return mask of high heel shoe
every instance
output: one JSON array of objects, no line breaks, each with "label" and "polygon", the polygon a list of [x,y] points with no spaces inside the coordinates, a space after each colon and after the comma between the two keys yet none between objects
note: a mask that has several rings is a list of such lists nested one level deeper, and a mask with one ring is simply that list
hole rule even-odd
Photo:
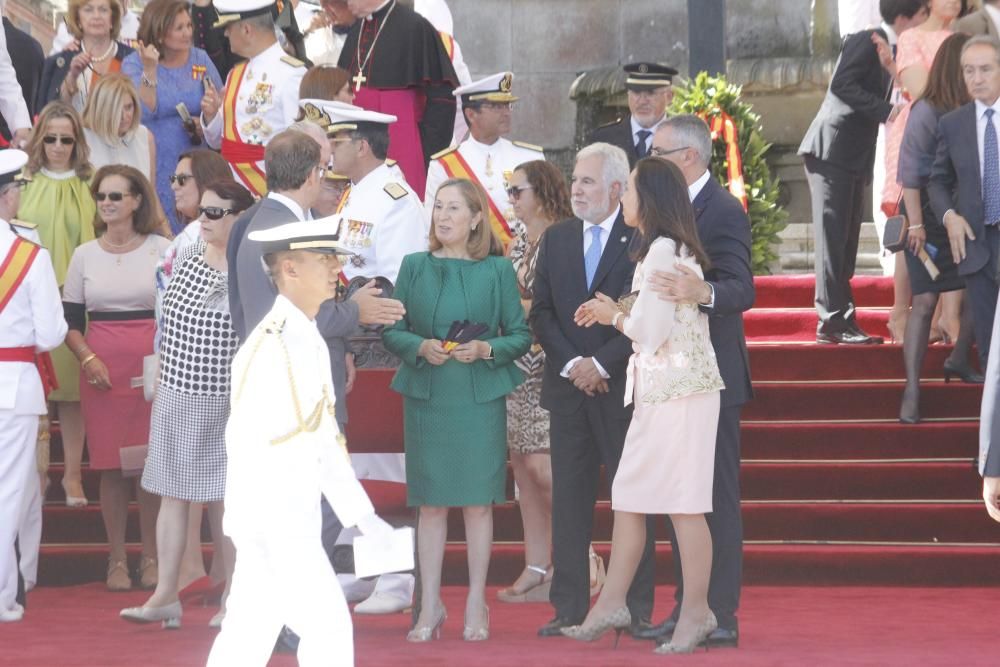
[{"label": "high heel shoe", "polygon": [[434,624],[429,627],[415,627],[409,631],[406,637],[406,641],[416,643],[427,642],[433,639],[439,639],[441,634],[441,629],[447,617],[447,613],[442,603],[439,602],[440,614]]},{"label": "high heel shoe", "polygon": [[136,623],[146,623],[161,622],[164,629],[176,629],[180,627],[183,611],[180,601],[159,607],[148,607],[144,606],[122,609],[119,616],[126,621]]},{"label": "high heel shoe", "polygon": [[143,555],[140,560],[139,566],[140,582],[141,589],[151,590],[156,588],[158,581],[158,570],[157,559],[151,556]]},{"label": "high heel shoe", "polygon": [[498,601],[509,603],[536,602],[544,602],[549,600],[549,594],[551,586],[552,574],[551,566],[543,567],[532,565],[527,565],[523,574],[529,572],[539,575],[537,582],[519,590],[515,584],[498,591],[497,595]]},{"label": "high heel shoe", "polygon": [[672,640],[655,648],[653,653],[660,654],[687,654],[692,653],[699,646],[704,643],[706,651],[708,650],[707,638],[718,628],[718,622],[713,612],[709,611],[697,631],[694,637],[689,643],[682,645],[674,644]]},{"label": "high heel shoe", "polygon": [[949,383],[953,375],[958,376],[964,383],[979,384],[984,383],[984,376],[974,370],[969,365],[960,366],[951,362],[950,359],[946,359],[944,363],[943,372],[945,383]]},{"label": "high heel shoe", "polygon": [[469,625],[467,617],[466,616],[463,632],[463,640],[468,641],[486,641],[489,637],[489,627],[490,623],[489,610],[488,606],[483,605],[486,613],[486,622],[485,626],[476,628]]},{"label": "high heel shoe", "polygon": [[599,594],[603,587],[606,576],[606,572],[603,559],[595,552],[591,545],[589,554],[590,564],[590,596],[593,597]]},{"label": "high heel shoe", "polygon": [[178,596],[181,601],[185,603],[201,604],[203,606],[218,604],[225,589],[225,579],[217,584],[213,583],[211,577],[206,575],[195,580],[183,588],[178,592]]},{"label": "high heel shoe", "polygon": [[906,424],[916,424],[920,422],[919,405],[919,388],[907,386],[904,391],[900,407],[899,418],[900,422]]},{"label": "high heel shoe", "polygon": [[610,630],[615,630],[615,639],[614,646],[617,647],[621,633],[631,625],[631,615],[628,607],[622,607],[593,623],[589,628],[582,625],[572,626],[561,628],[561,634],[576,640],[594,642]]},{"label": "high heel shoe", "polygon": [[[64,491],[65,497],[65,506],[72,508],[79,508],[87,506],[89,502],[85,495],[72,495],[67,487],[65,478],[61,481],[61,485]],[[82,483],[79,484],[82,494]]]}]

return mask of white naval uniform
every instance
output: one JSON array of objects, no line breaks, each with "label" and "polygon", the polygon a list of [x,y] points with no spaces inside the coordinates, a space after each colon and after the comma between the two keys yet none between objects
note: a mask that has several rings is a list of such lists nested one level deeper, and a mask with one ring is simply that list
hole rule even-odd
[{"label": "white naval uniform", "polygon": [[[470,136],[458,146],[457,150],[475,175],[509,225],[515,218],[506,192],[507,180],[516,167],[523,163],[535,160],[545,160],[544,154],[539,148],[513,142],[501,136],[493,145],[482,144]],[[450,178],[441,161],[441,157],[452,151],[438,154],[431,160],[428,171],[424,201],[426,220],[430,221],[433,210],[436,192],[441,183]]]},{"label": "white naval uniform", "polygon": [[374,511],[351,466],[334,416],[334,396],[328,349],[314,322],[287,299],[279,294],[272,309],[254,329],[233,360],[231,410],[226,430],[227,470],[223,527],[236,546],[235,570],[225,620],[209,656],[208,667],[266,665],[282,625],[287,625],[302,638],[298,651],[299,665],[353,665],[353,638],[349,610],[321,542],[321,495],[325,497],[344,526],[351,526]]},{"label": "white naval uniform", "polygon": [[[236,119],[235,128],[242,143],[265,146],[273,136],[293,125],[299,112],[299,84],[307,69],[302,62],[286,54],[277,42],[266,50],[248,60],[240,81],[234,81],[233,71],[227,78],[225,90],[220,92],[224,101],[214,119],[201,119],[207,145],[218,150],[222,146],[225,116],[228,112],[225,103],[226,93],[234,86],[240,86],[235,106]],[[264,160],[257,161],[257,167],[264,173]]]},{"label": "white naval uniform", "polygon": [[[0,362],[0,612],[14,609],[17,584],[14,545],[30,490],[38,485],[35,463],[39,416],[48,412],[40,376],[34,364],[26,362]],[[34,347],[38,351],[49,351],[61,344],[67,331],[58,287],[48,251],[40,249],[24,279],[0,314],[0,348]],[[16,238],[8,223],[0,219],[0,263],[6,257]]]},{"label": "white naval uniform", "polygon": [[428,231],[417,195],[401,176],[397,168],[382,164],[352,186],[340,214],[348,221],[346,236],[341,240],[346,248],[358,254],[345,260],[343,271],[348,280],[358,276],[369,277],[382,276],[395,283],[404,255],[426,250],[428,245]]},{"label": "white naval uniform", "polygon": [[[3,30],[0,30],[0,112],[12,132],[21,129],[31,128],[32,124],[30,114],[27,106],[7,49],[6,37]],[[4,2],[0,1],[0,10]]]}]

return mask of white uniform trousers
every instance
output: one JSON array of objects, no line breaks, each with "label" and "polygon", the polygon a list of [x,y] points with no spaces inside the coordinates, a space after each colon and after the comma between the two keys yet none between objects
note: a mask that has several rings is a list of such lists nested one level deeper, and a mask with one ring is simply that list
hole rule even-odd
[{"label": "white uniform trousers", "polygon": [[352,667],[354,663],[352,624],[348,607],[318,535],[315,539],[277,538],[233,538],[237,553],[231,590],[227,603],[227,613],[208,659],[208,667],[253,667],[266,665],[282,626],[286,625],[300,637],[297,657],[300,667]]},{"label": "white uniform trousers", "polygon": [[38,433],[38,415],[16,415],[6,409],[0,412],[0,611],[13,609],[17,592],[17,569],[14,544],[20,526],[25,493],[30,484],[30,478],[36,475],[35,450]]},{"label": "white uniform trousers", "polygon": [[[20,555],[20,571],[23,578],[26,592],[32,590],[37,582],[38,563],[42,530],[42,511],[43,501],[39,476],[37,473],[29,476],[22,503],[22,512],[18,536]],[[38,470],[36,465],[32,470]]]}]

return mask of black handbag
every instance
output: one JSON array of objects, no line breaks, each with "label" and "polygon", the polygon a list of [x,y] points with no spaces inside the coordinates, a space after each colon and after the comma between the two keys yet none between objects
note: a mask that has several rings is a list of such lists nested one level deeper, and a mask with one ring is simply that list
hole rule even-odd
[{"label": "black handbag", "polygon": [[906,247],[908,222],[906,216],[902,215],[895,215],[887,218],[882,240],[883,247],[890,252],[895,253],[901,251]]}]

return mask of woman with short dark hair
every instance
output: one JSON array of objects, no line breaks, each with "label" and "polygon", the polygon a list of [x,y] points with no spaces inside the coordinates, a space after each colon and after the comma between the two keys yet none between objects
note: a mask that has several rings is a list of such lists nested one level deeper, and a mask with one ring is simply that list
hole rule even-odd
[{"label": "woman with short dark hair", "polygon": [[[136,378],[143,377],[143,359],[153,352],[154,271],[169,241],[157,233],[153,190],[146,178],[132,166],[111,165],[100,168],[92,180],[91,191],[98,207],[94,225],[99,237],[78,247],[71,258],[63,290],[63,302],[69,329],[65,343],[81,363],[80,396],[88,447],[90,468],[100,471],[100,507],[111,548],[106,583],[110,591],[128,590],[132,586],[125,547],[125,531],[132,480],[122,476],[122,449],[146,445],[149,441],[150,407]],[[138,570],[142,588],[153,588],[157,582],[155,524],[158,499],[137,486],[142,552]]]},{"label": "woman with short dark hair", "polygon": [[613,326],[632,340],[634,352],[629,362],[625,396],[635,407],[611,491],[614,520],[610,566],[601,594],[581,625],[562,628],[563,634],[575,639],[592,641],[611,629],[620,634],[632,622],[625,599],[646,544],[646,514],[668,514],[676,535],[683,573],[684,598],[672,640],[656,649],[656,653],[690,653],[718,626],[707,599],[712,560],[712,539],[704,515],[712,510],[716,433],[723,385],[709,333],[708,316],[694,303],[675,303],[659,299],[648,284],[654,272],[684,267],[701,277],[710,263],[697,235],[694,213],[685,181],[677,165],[658,158],[645,158],[636,163],[621,203],[625,224],[637,229],[632,256],[637,262],[632,287],[636,291],[617,302],[602,294],[580,306],[575,317],[577,324]]}]

